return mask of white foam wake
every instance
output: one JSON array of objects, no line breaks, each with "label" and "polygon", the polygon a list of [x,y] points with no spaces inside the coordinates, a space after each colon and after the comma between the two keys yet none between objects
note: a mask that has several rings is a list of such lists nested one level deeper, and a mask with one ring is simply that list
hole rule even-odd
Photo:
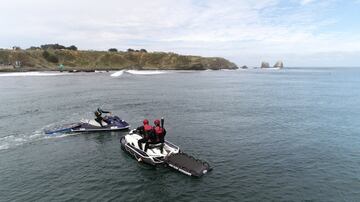
[{"label": "white foam wake", "polygon": [[95,70],[95,73],[106,73],[108,71],[100,70]]},{"label": "white foam wake", "polygon": [[0,73],[0,77],[15,77],[24,76],[22,77],[31,76],[55,76],[64,75],[67,73],[61,73],[45,72],[16,72],[12,73]]},{"label": "white foam wake", "polygon": [[3,137],[0,138],[0,150],[4,150],[18,146],[22,145],[28,142],[31,142],[42,139],[45,135],[45,134],[40,131],[36,131],[31,134],[21,134],[11,135]]},{"label": "white foam wake", "polygon": [[27,134],[12,134],[4,137],[0,137],[0,151],[15,148],[17,147],[25,144],[43,140],[48,139],[59,138],[68,137],[66,136],[76,135],[76,133],[56,133],[49,135],[44,133],[44,129],[53,127],[57,124],[53,123],[42,128]]},{"label": "white foam wake", "polygon": [[0,151],[15,148],[22,145],[33,142],[44,140],[46,139],[61,138],[74,135],[78,135],[75,133],[56,133],[49,135],[46,134],[42,131],[36,131],[31,134],[19,134],[6,136],[4,137],[0,137]]},{"label": "white foam wake", "polygon": [[112,74],[111,73],[111,77],[117,77],[121,76],[124,72],[124,70],[120,70],[122,71],[118,71]]}]

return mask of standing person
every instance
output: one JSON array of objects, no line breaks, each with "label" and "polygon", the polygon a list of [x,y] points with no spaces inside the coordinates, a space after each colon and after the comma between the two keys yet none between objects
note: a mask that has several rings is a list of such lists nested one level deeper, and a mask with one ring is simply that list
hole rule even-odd
[{"label": "standing person", "polygon": [[103,113],[107,113],[111,115],[111,112],[109,111],[105,111],[99,108],[98,107],[97,111],[94,112],[95,116],[96,116],[95,121],[96,121],[101,125],[99,126],[104,127],[102,123],[102,121],[106,122],[107,124],[106,118],[105,120],[102,116]]},{"label": "standing person", "polygon": [[160,119],[159,121],[158,119],[154,121],[154,130],[156,137],[156,142],[159,143],[164,143],[164,138],[166,134],[166,132],[165,128],[161,127],[160,124]]},{"label": "standing person", "polygon": [[149,121],[146,119],[144,119],[143,122],[143,126],[138,127],[137,129],[142,136],[143,138],[139,140],[138,141],[138,146],[142,151],[142,144],[145,143],[146,143],[145,147],[145,151],[146,153],[147,146],[146,146],[150,140],[153,135],[153,129],[151,125],[149,125]]},{"label": "standing person", "polygon": [[163,152],[163,148],[164,144],[163,146],[165,135],[166,135],[166,131],[164,127],[162,126],[160,126],[160,120],[156,119],[154,122],[154,131],[156,139],[156,143],[161,143],[160,150],[162,154]]}]

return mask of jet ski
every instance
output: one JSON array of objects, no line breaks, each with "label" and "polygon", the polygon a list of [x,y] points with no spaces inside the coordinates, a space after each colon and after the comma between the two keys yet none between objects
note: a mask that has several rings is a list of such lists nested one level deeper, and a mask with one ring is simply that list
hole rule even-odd
[{"label": "jet ski", "polygon": [[130,125],[124,120],[123,120],[117,116],[105,116],[103,121],[102,122],[103,128],[96,120],[92,119],[91,120],[87,119],[84,119],[77,123],[72,123],[55,127],[56,128],[49,129],[45,129],[45,134],[63,133],[76,132],[90,132],[105,131],[109,131],[126,130],[130,128]]},{"label": "jet ski", "polygon": [[[165,143],[154,144],[150,144],[149,147],[146,152],[139,148],[138,143],[138,141],[143,137],[139,134],[138,134],[136,130],[131,130],[130,133],[124,136],[120,139],[121,147],[123,150],[129,153],[134,156],[134,158],[140,162],[142,161],[143,162],[152,165],[163,164],[164,162],[165,157],[171,154],[175,153],[179,153],[180,151],[179,147],[172,143],[168,141],[163,142]],[[143,144],[143,149],[145,146],[145,144]],[[161,151],[161,147],[163,147],[162,152]]]},{"label": "jet ski", "polygon": [[[143,137],[135,130],[131,130],[127,135],[123,136],[120,140],[122,150],[126,152],[135,158],[139,162],[143,162],[154,166],[161,165],[165,165],[170,167],[184,174],[191,176],[199,177],[207,173],[211,168],[209,164],[184,153],[180,151],[180,148],[176,145],[170,142],[165,140],[165,143],[154,144],[150,144],[146,152],[139,148],[138,141]],[[141,148],[144,148],[145,144],[143,144]],[[163,149],[160,148],[163,147]]]}]

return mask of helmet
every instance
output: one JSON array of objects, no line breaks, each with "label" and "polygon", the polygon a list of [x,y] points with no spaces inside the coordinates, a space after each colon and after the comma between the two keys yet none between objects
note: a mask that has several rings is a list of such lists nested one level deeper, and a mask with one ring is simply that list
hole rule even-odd
[{"label": "helmet", "polygon": [[154,124],[158,126],[159,124],[160,126],[160,120],[156,119],[154,122]]},{"label": "helmet", "polygon": [[144,125],[149,123],[150,122],[146,119],[144,119],[143,122]]},{"label": "helmet", "polygon": [[100,114],[100,112],[98,111],[96,111],[94,112],[95,116],[99,116]]}]

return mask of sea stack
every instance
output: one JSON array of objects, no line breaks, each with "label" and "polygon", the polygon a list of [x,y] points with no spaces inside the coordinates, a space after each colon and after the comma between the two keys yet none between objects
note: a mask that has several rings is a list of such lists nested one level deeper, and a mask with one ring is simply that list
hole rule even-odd
[{"label": "sea stack", "polygon": [[283,68],[283,63],[280,59],[279,62],[278,60],[274,66],[274,68]]},{"label": "sea stack", "polygon": [[261,64],[261,68],[270,68],[270,66],[268,62],[264,62],[264,60]]}]

